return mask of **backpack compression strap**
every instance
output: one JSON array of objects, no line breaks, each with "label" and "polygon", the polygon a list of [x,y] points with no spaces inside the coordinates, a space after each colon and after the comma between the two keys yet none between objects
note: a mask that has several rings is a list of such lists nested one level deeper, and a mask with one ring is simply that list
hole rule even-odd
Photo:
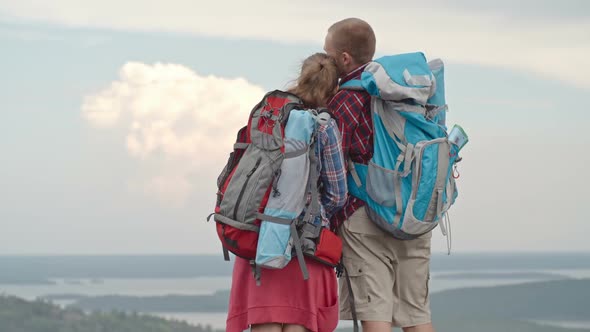
[{"label": "backpack compression strap", "polygon": [[[310,175],[308,179],[308,187],[311,193],[311,203],[304,216],[302,224],[313,223],[315,217],[321,215],[319,204],[319,194],[318,192],[317,183],[319,176],[317,168],[318,163],[315,151],[316,143],[317,145],[316,137],[312,137],[313,141],[309,148],[310,168]],[[291,231],[298,260],[304,279],[307,280],[309,276],[302,249],[301,240],[299,237],[295,221],[291,225]]]},{"label": "backpack compression strap", "polygon": [[[319,203],[318,181],[319,177],[318,170],[318,159],[316,155],[317,133],[317,128],[316,128],[312,137],[312,142],[309,147],[310,171],[307,186],[311,195],[311,203],[303,218],[303,224],[304,226],[309,223],[313,225],[315,217],[320,216],[321,214]],[[299,237],[296,227],[296,222],[291,223],[291,231],[298,260],[301,269],[305,280],[308,279],[308,271],[306,266],[302,249],[301,240]],[[330,119],[325,119],[326,123]]]}]

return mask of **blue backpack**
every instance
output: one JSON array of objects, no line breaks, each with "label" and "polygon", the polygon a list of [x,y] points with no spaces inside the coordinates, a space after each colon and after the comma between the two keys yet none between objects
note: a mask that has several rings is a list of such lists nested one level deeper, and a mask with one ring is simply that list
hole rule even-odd
[{"label": "blue backpack", "polygon": [[453,168],[460,159],[458,155],[460,146],[449,140],[445,120],[446,106],[444,88],[444,67],[441,60],[427,61],[423,53],[410,53],[383,57],[369,63],[362,73],[360,79],[347,82],[340,89],[366,90],[372,97],[371,107],[374,135],[374,146],[373,157],[367,165],[350,162],[348,180],[350,194],[366,202],[366,210],[371,220],[398,239],[413,239],[430,231],[439,225],[446,236],[446,229],[443,220],[448,220],[447,212],[457,197]]}]

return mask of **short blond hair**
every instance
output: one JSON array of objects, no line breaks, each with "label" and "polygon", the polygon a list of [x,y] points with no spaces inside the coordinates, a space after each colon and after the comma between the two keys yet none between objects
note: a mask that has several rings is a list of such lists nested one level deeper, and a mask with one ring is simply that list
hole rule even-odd
[{"label": "short blond hair", "polygon": [[325,107],[330,98],[335,94],[338,84],[338,72],[336,64],[334,60],[324,53],[315,53],[303,61],[300,75],[296,82],[296,85],[288,91],[302,99],[306,107],[312,108]]},{"label": "short blond hair", "polygon": [[374,55],[376,46],[376,38],[372,27],[366,22],[357,18],[348,18],[333,24],[328,30],[328,32],[331,36],[331,42],[335,49],[340,52],[345,52],[349,54],[358,65],[371,61]]}]

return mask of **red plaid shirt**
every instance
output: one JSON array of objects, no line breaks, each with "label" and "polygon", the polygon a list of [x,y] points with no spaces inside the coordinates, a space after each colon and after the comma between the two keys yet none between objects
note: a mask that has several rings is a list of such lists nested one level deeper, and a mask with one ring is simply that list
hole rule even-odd
[{"label": "red plaid shirt", "polygon": [[[370,108],[371,97],[366,91],[346,90],[340,90],[329,103],[328,108],[337,120],[341,136],[344,159],[359,163],[367,164],[372,157],[373,151],[373,132]],[[346,203],[331,219],[331,223],[332,227],[337,227],[352,215],[355,211],[364,206],[364,202],[361,200],[349,195]],[[341,79],[340,85],[352,79],[359,79],[366,64],[350,73]]]}]

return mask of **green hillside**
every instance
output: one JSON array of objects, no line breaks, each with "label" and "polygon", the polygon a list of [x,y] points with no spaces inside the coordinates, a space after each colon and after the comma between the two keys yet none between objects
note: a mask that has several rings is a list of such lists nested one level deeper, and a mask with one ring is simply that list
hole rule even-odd
[{"label": "green hillside", "polygon": [[581,280],[568,280],[548,281],[483,288],[471,288],[443,291],[432,296],[431,304],[436,317],[460,317],[481,318],[494,317],[508,320],[521,319],[566,320],[590,320],[590,278]]},{"label": "green hillside", "polygon": [[127,314],[119,312],[110,312],[86,314],[79,309],[60,309],[58,306],[39,301],[31,302],[14,297],[0,296],[0,331],[5,332],[212,332],[211,327],[192,326],[185,323],[169,321],[159,318],[133,314]]}]

